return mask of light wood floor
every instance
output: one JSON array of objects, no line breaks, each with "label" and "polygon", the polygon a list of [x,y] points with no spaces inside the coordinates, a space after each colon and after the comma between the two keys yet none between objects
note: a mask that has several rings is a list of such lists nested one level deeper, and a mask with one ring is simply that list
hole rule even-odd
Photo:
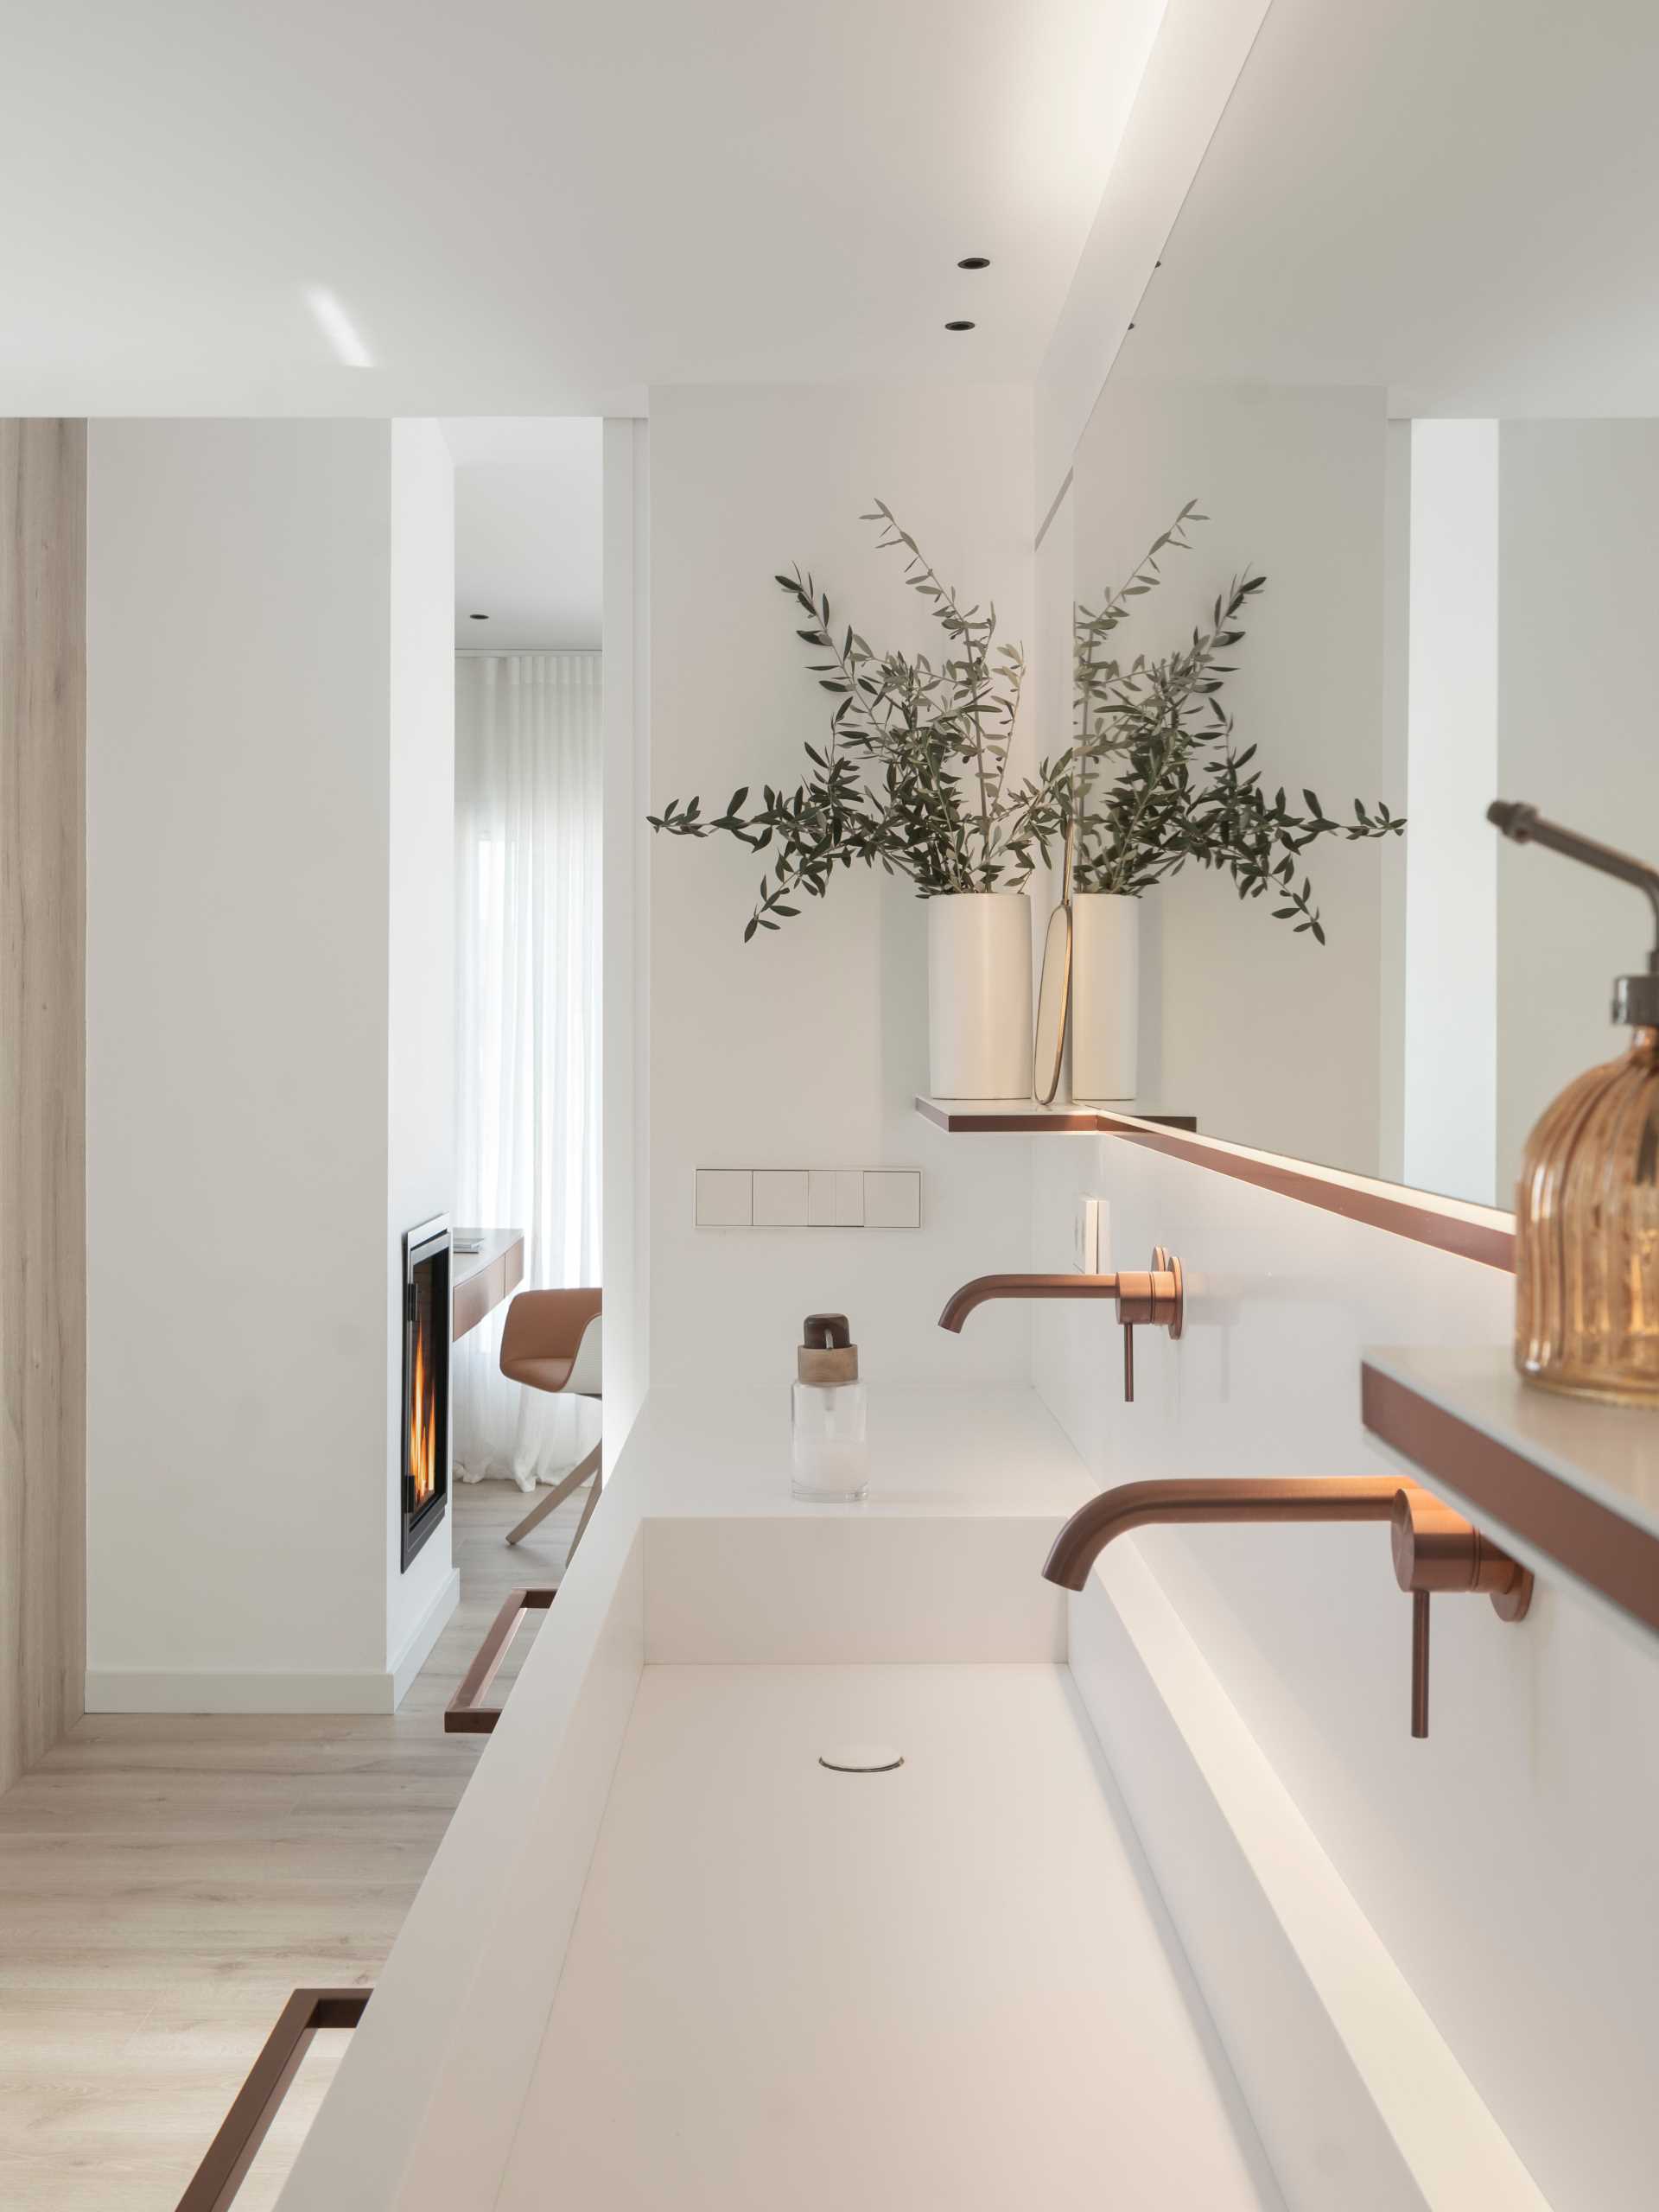
[{"label": "light wood floor", "polygon": [[[555,1581],[582,1503],[580,1494],[512,1550],[501,1539],[529,1504],[512,1484],[461,1485],[453,1503],[461,1605],[395,1717],[89,1716],[0,1799],[0,2204],[6,2212],[170,2212],[287,1997],[297,1985],[372,1985],[486,1740],[442,1733],[441,1713],[506,1591],[518,1581]],[[237,2212],[268,2212],[346,2037],[320,2034],[237,2201]],[[542,1616],[531,1614],[502,1672],[511,1680]]]}]

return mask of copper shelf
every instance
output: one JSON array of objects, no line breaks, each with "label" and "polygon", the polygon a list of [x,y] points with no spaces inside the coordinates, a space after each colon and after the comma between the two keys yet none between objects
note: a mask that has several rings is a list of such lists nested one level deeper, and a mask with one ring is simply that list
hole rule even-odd
[{"label": "copper shelf", "polygon": [[1564,1573],[1629,1620],[1659,1634],[1659,1415],[1647,1409],[1604,1406],[1535,1389],[1520,1381],[1505,1347],[1373,1351],[1362,1367],[1362,1414],[1367,1431],[1421,1472],[1433,1489],[1503,1538],[1525,1562],[1547,1576],[1552,1569]]},{"label": "copper shelf", "polygon": [[1117,1137],[1191,1164],[1501,1270],[1514,1270],[1514,1236],[1511,1217],[1497,1211],[1198,1135],[1194,1117],[1079,1106],[1043,1108],[1033,1101],[966,1102],[917,1096],[915,1110],[935,1126],[951,1134],[1089,1134]]}]

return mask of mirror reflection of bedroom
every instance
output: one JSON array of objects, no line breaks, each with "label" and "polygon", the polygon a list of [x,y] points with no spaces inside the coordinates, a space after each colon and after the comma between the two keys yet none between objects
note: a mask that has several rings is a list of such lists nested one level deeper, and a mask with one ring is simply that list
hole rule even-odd
[{"label": "mirror reflection of bedroom", "polygon": [[453,1414],[458,1544],[482,1539],[504,1567],[520,1558],[540,1578],[556,1580],[597,1497],[600,1433],[601,675],[601,423],[595,418],[452,420],[444,426],[455,461],[455,850],[456,1185]]}]

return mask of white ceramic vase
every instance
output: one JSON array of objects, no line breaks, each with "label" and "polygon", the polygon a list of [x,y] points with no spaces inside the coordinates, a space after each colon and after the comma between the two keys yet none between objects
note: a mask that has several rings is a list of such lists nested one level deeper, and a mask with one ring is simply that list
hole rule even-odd
[{"label": "white ceramic vase", "polygon": [[1073,894],[1071,1011],[1072,1096],[1083,1102],[1123,1102],[1136,1096],[1137,1062],[1140,901],[1135,897],[1102,893]]},{"label": "white ceramic vase", "polygon": [[933,1096],[962,1099],[1025,1098],[1030,1096],[1033,1028],[1031,906],[1024,893],[991,893],[943,895],[928,901],[930,1090]]}]

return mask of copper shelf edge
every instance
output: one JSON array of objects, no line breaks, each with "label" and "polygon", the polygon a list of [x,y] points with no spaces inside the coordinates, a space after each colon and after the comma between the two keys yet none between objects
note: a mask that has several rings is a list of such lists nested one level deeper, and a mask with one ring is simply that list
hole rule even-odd
[{"label": "copper shelf edge", "polygon": [[1192,1117],[1131,1118],[1098,1109],[982,1115],[965,1107],[958,1113],[931,1097],[917,1096],[916,1109],[935,1125],[951,1133],[1092,1134],[1116,1136],[1205,1169],[1438,1249],[1505,1271],[1514,1272],[1513,1229],[1443,1211],[1433,1199],[1371,1183],[1350,1184],[1287,1158],[1236,1151],[1181,1126]]},{"label": "copper shelf edge", "polygon": [[293,1992],[195,2173],[178,2202],[177,2212],[223,2212],[232,2202],[249,2170],[316,2031],[326,2029],[353,2029],[359,2023],[372,1992],[361,1988],[299,1988]]},{"label": "copper shelf edge", "polygon": [[1467,1502],[1652,1631],[1659,1632],[1659,1536],[1580,1490],[1552,1471],[1442,1408],[1408,1386],[1366,1363],[1362,1365],[1362,1419],[1368,1431]]},{"label": "copper shelf edge", "polygon": [[444,1710],[443,1732],[454,1733],[492,1733],[504,1708],[481,1703],[528,1611],[549,1609],[556,1596],[556,1586],[518,1587],[508,1593],[458,1688]]}]

